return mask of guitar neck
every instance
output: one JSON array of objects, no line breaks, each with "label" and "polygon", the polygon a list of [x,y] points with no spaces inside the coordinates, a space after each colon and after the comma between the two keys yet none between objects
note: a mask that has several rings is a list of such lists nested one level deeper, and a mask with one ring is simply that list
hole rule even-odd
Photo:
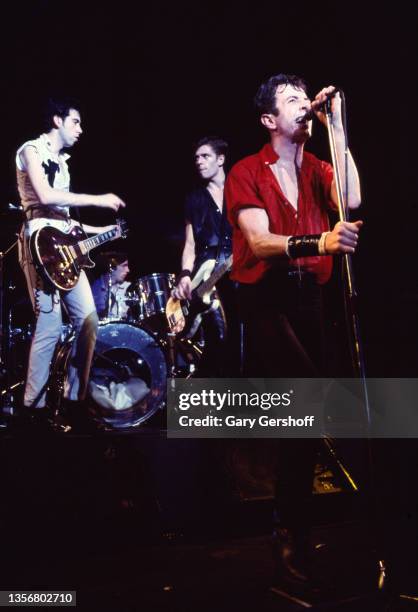
[{"label": "guitar neck", "polygon": [[113,229],[78,242],[78,246],[80,247],[82,253],[84,254],[95,248],[100,245],[106,242],[114,240],[118,234],[118,227]]},{"label": "guitar neck", "polygon": [[196,291],[199,298],[201,298],[212,289],[219,279],[231,268],[232,262],[232,255],[230,255],[226,261],[222,265],[215,269],[208,279],[201,284]]}]

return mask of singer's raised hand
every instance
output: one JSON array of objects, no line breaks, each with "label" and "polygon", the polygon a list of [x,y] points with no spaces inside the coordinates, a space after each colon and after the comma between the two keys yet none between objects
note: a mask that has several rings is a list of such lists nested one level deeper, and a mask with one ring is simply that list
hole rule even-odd
[{"label": "singer's raised hand", "polygon": [[323,105],[329,98],[331,101],[331,109],[333,116],[334,127],[338,128],[342,127],[341,104],[341,96],[334,86],[327,86],[320,91],[311,102],[311,108],[319,120],[326,126],[326,116],[323,110]]}]

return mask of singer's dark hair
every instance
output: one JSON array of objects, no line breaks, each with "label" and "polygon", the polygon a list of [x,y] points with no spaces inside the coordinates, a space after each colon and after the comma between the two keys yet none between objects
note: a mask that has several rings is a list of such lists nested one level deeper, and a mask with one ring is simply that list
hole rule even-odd
[{"label": "singer's dark hair", "polygon": [[255,96],[254,101],[255,106],[260,116],[266,113],[272,114],[277,116],[279,113],[276,103],[276,92],[279,85],[290,85],[297,89],[300,89],[306,92],[307,88],[305,81],[301,78],[297,76],[280,73],[271,77],[261,84]]},{"label": "singer's dark hair", "polygon": [[80,109],[80,104],[75,98],[65,97],[49,97],[44,104],[43,113],[43,128],[46,133],[56,126],[53,121],[53,116],[59,116],[64,120],[69,114],[71,109],[79,111]]},{"label": "singer's dark hair", "polygon": [[193,149],[195,153],[201,146],[207,145],[211,147],[217,156],[222,155],[226,157],[228,150],[228,143],[223,139],[217,136],[205,136],[200,139],[195,145]]}]

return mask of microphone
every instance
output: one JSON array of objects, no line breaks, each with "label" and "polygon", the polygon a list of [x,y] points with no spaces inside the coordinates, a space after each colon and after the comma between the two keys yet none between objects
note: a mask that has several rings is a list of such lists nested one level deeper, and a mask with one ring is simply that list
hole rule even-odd
[{"label": "microphone", "polygon": [[299,122],[308,121],[312,120],[315,116],[315,111],[317,111],[335,96],[339,92],[341,91],[340,88],[336,88],[330,93],[326,94],[326,98],[324,102],[319,103],[314,101],[312,102],[311,109],[307,111],[305,115],[300,118]]}]

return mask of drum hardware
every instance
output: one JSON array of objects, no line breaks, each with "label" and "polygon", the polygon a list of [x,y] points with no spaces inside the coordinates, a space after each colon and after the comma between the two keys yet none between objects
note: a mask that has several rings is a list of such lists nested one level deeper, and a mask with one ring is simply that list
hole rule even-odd
[{"label": "drum hardware", "polygon": [[24,386],[26,380],[20,380],[9,387],[1,391],[1,395],[3,399],[2,404],[2,415],[9,417],[15,416],[16,412],[16,408],[15,403],[14,394],[19,388]]},{"label": "drum hardware", "polygon": [[165,315],[166,304],[170,296],[175,283],[175,275],[170,273],[154,273],[141,277],[134,283],[128,297],[133,303],[131,307],[132,313],[132,320],[136,323],[144,326],[151,333],[156,332],[157,336],[164,335],[168,332],[167,321]]},{"label": "drum hardware", "polygon": [[193,340],[167,333],[165,338],[162,338],[160,342],[167,355],[167,360],[172,378],[180,377],[188,379],[196,374],[196,367],[202,356],[203,352],[203,345]]},{"label": "drum hardware", "polygon": [[[9,362],[9,358],[11,353],[12,333],[11,326],[11,307],[5,299],[4,266],[5,257],[17,246],[19,240],[15,240],[6,250],[0,253],[0,376],[2,391],[0,395],[0,409],[2,414],[12,415],[15,410],[15,401],[13,391],[11,374],[12,374]],[[15,288],[9,281],[7,288],[7,296]]]},{"label": "drum hardware", "polygon": [[175,334],[171,332],[167,332],[168,355],[169,371],[172,377],[174,377],[176,370],[176,363],[175,338]]},{"label": "drum hardware", "polygon": [[[4,281],[5,275],[4,261],[8,254],[12,252],[18,243],[18,238],[19,234],[17,230],[19,225],[23,219],[23,207],[9,202],[7,208],[9,212],[0,213],[0,216],[5,216],[10,218],[15,217],[12,223],[16,222],[15,231],[17,232],[14,234],[17,239],[3,251],[0,251],[0,372],[4,369],[7,376],[8,331],[4,325],[4,320],[9,318],[4,316],[6,304],[5,297],[5,285]],[[10,213],[20,213],[17,215]]]},{"label": "drum hardware", "polygon": [[23,328],[13,328],[15,329],[11,329],[10,334],[11,341],[13,342],[14,338],[21,336],[24,332]]},{"label": "drum hardware", "polygon": [[[114,361],[102,353],[95,356],[95,362],[96,366],[101,363],[105,363],[109,367],[115,368],[119,372],[121,381],[125,381],[134,375],[132,368],[125,364]],[[142,366],[145,362],[139,358],[135,361],[137,365]]]},{"label": "drum hardware", "polygon": [[[125,302],[141,316],[121,321],[107,318],[99,323],[98,339],[92,368],[90,393],[92,401],[90,416],[98,423],[114,430],[126,430],[140,426],[157,412],[165,407],[167,376],[188,378],[194,375],[203,350],[203,343],[170,335],[165,316],[165,306],[175,275],[156,273],[143,278],[147,279],[148,287],[145,292],[145,283],[141,281],[142,292],[127,295]],[[3,379],[7,376],[8,380],[2,386],[0,401],[4,415],[14,414],[15,393],[24,385],[24,364],[32,335],[32,327],[15,320],[14,310],[10,309],[6,313],[7,323],[2,340],[7,351],[8,372],[4,372]],[[65,379],[75,335],[72,324],[63,324],[60,341],[52,362],[49,392],[49,404],[57,406],[56,415],[62,414],[61,406],[64,393]],[[14,287],[10,285],[7,291],[12,292]],[[3,342],[7,337],[7,347]],[[16,361],[16,367],[11,363]]]},{"label": "drum hardware", "polygon": [[111,307],[111,301],[112,295],[111,291],[112,285],[112,267],[110,262],[109,261],[108,268],[108,279],[107,288],[108,292],[107,307],[107,316],[106,318],[110,319]]}]

